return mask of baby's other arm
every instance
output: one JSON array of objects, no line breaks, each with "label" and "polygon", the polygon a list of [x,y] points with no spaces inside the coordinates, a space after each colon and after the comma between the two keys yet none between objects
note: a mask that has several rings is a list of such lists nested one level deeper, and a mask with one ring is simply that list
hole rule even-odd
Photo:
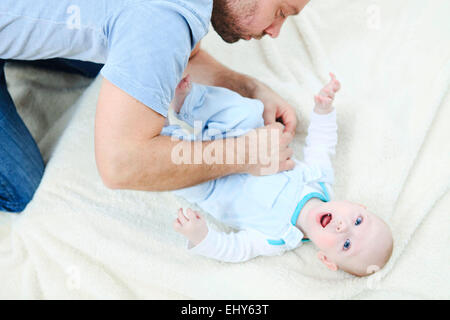
[{"label": "baby's other arm", "polygon": [[196,211],[187,208],[187,217],[185,217],[181,208],[178,210],[178,216],[174,223],[174,229],[185,236],[189,241],[189,245],[188,249],[193,253],[221,261],[234,263],[246,261],[260,255],[272,255],[279,254],[280,250],[269,245],[264,237],[255,231],[249,230],[228,233],[220,232],[208,227],[204,218]]},{"label": "baby's other arm", "polygon": [[335,147],[337,143],[337,132],[336,113],[332,104],[334,100],[335,95],[339,90],[341,86],[334,74],[330,73],[331,79],[329,83],[315,96],[315,105],[314,110],[311,116],[311,122],[308,131],[308,135],[306,139],[306,145],[304,149],[304,159],[307,164],[312,165],[318,165],[323,169],[328,177],[328,183],[333,183],[333,171],[330,156],[335,154]]}]

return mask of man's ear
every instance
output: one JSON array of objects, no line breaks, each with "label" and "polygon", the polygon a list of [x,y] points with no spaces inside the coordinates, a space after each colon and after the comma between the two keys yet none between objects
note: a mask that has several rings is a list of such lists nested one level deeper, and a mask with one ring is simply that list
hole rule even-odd
[{"label": "man's ear", "polygon": [[333,271],[337,271],[338,270],[338,266],[333,262],[329,261],[324,252],[319,251],[317,255],[318,259],[324,263],[326,267]]}]

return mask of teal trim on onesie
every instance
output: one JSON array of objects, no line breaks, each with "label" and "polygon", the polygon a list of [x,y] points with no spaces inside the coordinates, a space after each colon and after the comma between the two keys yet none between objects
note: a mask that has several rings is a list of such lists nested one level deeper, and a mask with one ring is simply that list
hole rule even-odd
[{"label": "teal trim on onesie", "polygon": [[[323,182],[319,182],[320,187],[321,187],[324,194],[324,195],[318,192],[313,192],[306,195],[301,200],[296,207],[290,221],[293,226],[295,226],[298,219],[300,213],[306,202],[313,198],[317,198],[325,202],[329,202],[330,198],[325,185]],[[285,243],[284,239],[274,240],[268,239],[267,242],[271,245],[284,245]],[[306,242],[310,242],[310,240],[308,239],[302,239],[302,243]]]}]

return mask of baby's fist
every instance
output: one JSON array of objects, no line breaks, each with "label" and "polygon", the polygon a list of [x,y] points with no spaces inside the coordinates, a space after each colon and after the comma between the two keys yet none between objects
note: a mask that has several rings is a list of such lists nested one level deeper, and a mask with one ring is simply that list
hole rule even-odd
[{"label": "baby's fist", "polygon": [[193,210],[189,208],[186,211],[186,215],[184,215],[182,207],[178,211],[178,215],[174,222],[173,226],[175,231],[180,233],[186,237],[194,246],[198,245],[207,236],[208,232],[208,227],[204,219],[198,212]]},{"label": "baby's fist", "polygon": [[330,73],[331,80],[328,84],[323,87],[319,94],[315,96],[315,105],[314,112],[321,114],[325,114],[330,113],[333,109],[332,104],[336,93],[340,90],[341,86],[339,81],[338,81],[333,73]]}]

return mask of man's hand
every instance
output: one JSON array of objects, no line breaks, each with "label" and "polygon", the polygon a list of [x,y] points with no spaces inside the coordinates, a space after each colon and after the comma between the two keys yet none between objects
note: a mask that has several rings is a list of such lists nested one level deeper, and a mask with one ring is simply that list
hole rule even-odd
[{"label": "man's hand", "polygon": [[208,233],[208,227],[204,218],[200,214],[200,213],[189,208],[186,211],[187,216],[184,215],[182,207],[178,211],[178,215],[173,224],[174,230],[179,233],[183,235],[195,246],[197,245],[205,239]]},{"label": "man's hand", "polygon": [[294,169],[295,163],[292,158],[293,154],[293,149],[289,147],[289,144],[292,140],[294,136],[291,132],[284,130],[284,126],[279,121],[253,131],[252,131],[237,139],[244,139],[245,143],[246,159],[245,163],[247,164],[245,172],[257,176],[274,174],[278,172]]},{"label": "man's hand", "polygon": [[265,108],[263,114],[265,125],[275,123],[277,119],[281,119],[285,126],[285,130],[294,134],[297,123],[296,114],[294,108],[275,92],[266,85],[259,81],[251,77],[236,72],[226,67],[220,63],[205,51],[200,49],[198,44],[193,52],[185,73],[191,75],[193,82],[209,85],[227,88],[240,94],[245,97],[257,99],[263,102]]},{"label": "man's hand", "polygon": [[274,91],[264,84],[258,81],[255,89],[253,98],[258,99],[262,101],[264,105],[264,110],[263,117],[266,125],[275,123],[277,119],[281,119],[281,120],[285,127],[285,132],[291,132],[294,136],[297,123],[296,113],[294,108]]}]

